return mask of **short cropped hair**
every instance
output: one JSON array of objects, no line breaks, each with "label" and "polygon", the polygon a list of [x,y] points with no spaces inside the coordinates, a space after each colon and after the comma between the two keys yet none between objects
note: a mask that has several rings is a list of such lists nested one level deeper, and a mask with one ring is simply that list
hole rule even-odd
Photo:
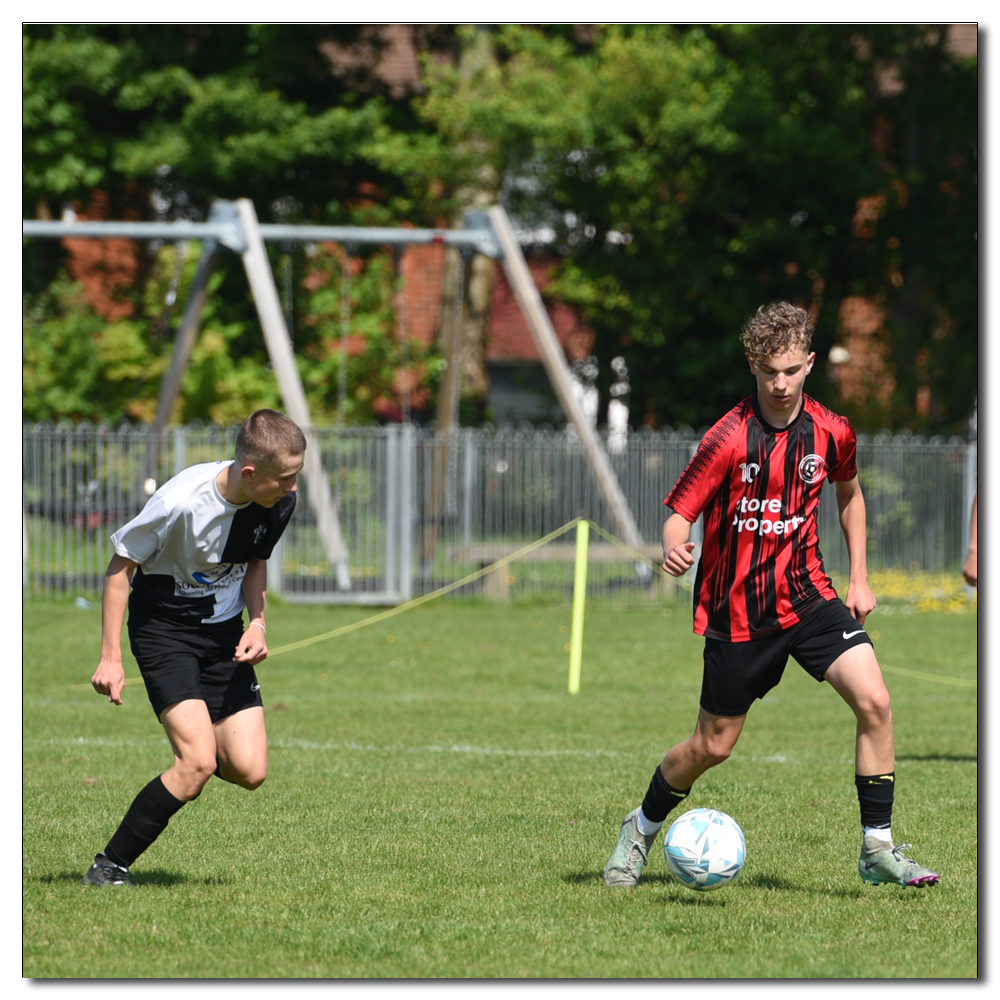
[{"label": "short cropped hair", "polygon": [[760,364],[770,358],[777,357],[793,349],[800,348],[809,353],[814,326],[809,314],[803,309],[784,301],[776,301],[758,308],[757,312],[749,317],[744,324],[740,337],[746,352],[755,364]]},{"label": "short cropped hair", "polygon": [[285,457],[303,455],[306,448],[306,439],[299,427],[286,415],[270,409],[261,409],[251,414],[239,429],[235,445],[235,458],[242,465],[271,465]]}]

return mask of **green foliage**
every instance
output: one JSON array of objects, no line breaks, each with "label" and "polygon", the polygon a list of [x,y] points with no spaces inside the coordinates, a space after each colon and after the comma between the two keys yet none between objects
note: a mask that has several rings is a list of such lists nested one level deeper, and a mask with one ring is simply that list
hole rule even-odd
[{"label": "green foliage", "polygon": [[126,320],[108,324],[93,314],[83,297],[79,286],[62,277],[34,300],[25,295],[22,314],[22,379],[23,411],[27,419],[56,421],[63,419],[117,422],[135,413],[135,405],[153,391],[163,369],[160,358],[149,352],[137,324]]},{"label": "green foliage", "polygon": [[[946,354],[957,363],[930,376],[939,408],[925,424],[959,429],[974,399],[976,358],[974,179],[976,85],[975,60],[964,64],[943,50],[943,34],[915,26],[886,29],[849,26],[739,26],[681,29],[661,25],[602,28],[582,51],[559,32],[524,26],[505,26],[495,36],[500,62],[469,78],[446,68],[432,75],[421,109],[453,146],[466,151],[455,170],[473,171],[485,156],[508,178],[507,203],[528,226],[546,224],[556,228],[564,261],[547,293],[580,306],[596,332],[602,399],[608,400],[612,356],[624,355],[630,371],[632,419],[698,425],[710,422],[751,389],[736,334],[745,316],[762,302],[785,297],[818,313],[816,347],[820,362],[809,389],[828,403],[836,400],[824,378],[825,356],[838,334],[838,305],[846,295],[868,295],[891,312],[900,312],[893,252],[915,271],[908,327],[889,326],[908,349],[892,356],[899,388],[894,408],[879,415],[885,422],[914,424],[913,341],[931,346],[925,369]],[[946,164],[964,175],[945,200],[907,203],[910,238],[896,240],[857,235],[852,224],[857,201],[890,189],[898,173],[931,195]],[[897,145],[916,127],[922,142],[921,175],[892,162],[872,139],[884,118]],[[883,77],[891,58],[904,85],[903,98],[882,95]],[[947,246],[946,274],[957,280],[954,294],[930,275],[940,270]],[[928,243],[915,235],[946,230]]]},{"label": "green foliage", "polygon": [[32,215],[36,201],[57,198],[85,201],[94,185],[110,190],[117,201],[146,214],[149,194],[164,164],[195,205],[204,209],[215,198],[249,197],[262,207],[293,192],[305,217],[325,221],[345,220],[360,181],[390,186],[401,196],[406,187],[365,158],[365,149],[379,128],[412,126],[414,116],[403,101],[389,101],[371,71],[377,51],[360,72],[344,75],[322,53],[323,44],[357,41],[360,27],[343,25],[158,25],[26,25],[23,30],[24,204]]},{"label": "green foliage", "polygon": [[[613,357],[627,360],[632,422],[704,425],[752,390],[736,334],[745,316],[762,302],[785,297],[817,315],[817,364],[808,389],[870,430],[879,425],[959,432],[975,398],[978,365],[977,164],[977,62],[953,55],[940,28],[923,25],[669,25],[418,27],[424,80],[421,90],[395,97],[374,71],[380,52],[361,27],[346,25],[156,25],[26,25],[23,30],[23,199],[26,216],[75,202],[86,209],[95,188],[108,193],[113,217],[150,217],[153,192],[168,213],[202,217],[214,198],[251,197],[264,220],[435,225],[486,175],[503,177],[503,202],[526,227],[552,227],[561,263],[546,293],[578,306],[595,333],[602,404],[610,399]],[[253,329],[255,319],[240,270],[227,264],[213,336],[200,352],[184,412],[233,414],[249,399],[277,398]],[[366,346],[347,362],[351,420],[368,419],[391,387],[397,350],[386,337],[391,309],[389,268],[371,256],[363,266],[351,330]],[[844,337],[837,311],[849,296],[864,296],[883,313],[888,372],[896,388],[889,404],[841,402],[825,365],[829,348]],[[326,415],[334,409],[340,354],[329,349],[339,324],[333,280],[326,292],[303,296],[297,305],[308,391]],[[24,257],[25,286],[33,297],[58,279],[61,253],[29,240]],[[357,64],[328,59],[329,45],[357,44],[368,54]],[[413,358],[424,394],[433,390],[435,357]],[[136,321],[157,356],[170,329]],[[916,402],[929,389],[930,411]],[[862,199],[870,218],[857,220]]]},{"label": "green foliage", "polygon": [[[946,979],[978,976],[977,759],[976,622],[969,616],[917,614],[878,621],[880,661],[937,679],[886,672],[893,703],[897,760],[893,835],[914,845],[910,855],[942,872],[940,885],[922,890],[862,885],[856,868],[860,836],[852,763],[856,721],[837,695],[791,663],[779,687],[754,707],[731,759],[698,780],[689,804],[725,809],[741,823],[749,843],[746,867],[729,887],[700,895],[678,885],[666,873],[660,836],[636,890],[608,890],[600,877],[623,815],[637,805],[665,748],[691,732],[700,688],[701,648],[687,614],[591,607],[587,614],[581,691],[566,695],[568,606],[512,608],[435,604],[325,643],[273,657],[259,667],[269,744],[269,779],[254,793],[213,779],[133,867],[135,891],[83,890],[77,882],[140,788],[172,761],[127,648],[124,705],[113,708],[88,683],[100,648],[100,610],[81,611],[68,602],[27,602],[24,614],[23,762],[22,974],[28,978],[781,979]],[[275,604],[267,616],[271,649],[368,617],[362,609]]]}]

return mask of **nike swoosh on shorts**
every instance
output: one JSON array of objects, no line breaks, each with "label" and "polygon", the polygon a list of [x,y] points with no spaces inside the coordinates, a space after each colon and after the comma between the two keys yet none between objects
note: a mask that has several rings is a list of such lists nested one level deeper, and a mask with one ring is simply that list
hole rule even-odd
[{"label": "nike swoosh on shorts", "polygon": [[864,629],[860,629],[849,633],[845,631],[843,634],[843,639],[848,639],[856,635],[864,632]]}]

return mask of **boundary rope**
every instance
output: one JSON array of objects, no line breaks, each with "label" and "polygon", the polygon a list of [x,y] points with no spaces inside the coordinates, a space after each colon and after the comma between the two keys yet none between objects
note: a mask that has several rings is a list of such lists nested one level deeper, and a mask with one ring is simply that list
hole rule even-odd
[{"label": "boundary rope", "polygon": [[907,677],[941,683],[969,687],[978,687],[978,679],[957,678],[925,673],[880,663],[881,670]]},{"label": "boundary rope", "polygon": [[[443,596],[521,558],[574,528],[587,518],[577,517],[554,531],[485,567],[434,591],[377,614],[331,631],[270,650],[268,658],[293,651],[367,627]],[[921,680],[967,687],[978,687],[978,679],[956,678],[916,671],[880,663],[882,670],[899,675]],[[590,525],[597,534],[618,547],[638,562],[651,566],[663,576],[668,576],[662,565],[591,521]],[[690,589],[691,584],[681,578],[678,583]]]},{"label": "boundary rope", "polygon": [[[377,614],[331,631],[269,650],[267,659],[349,633],[390,618],[447,594],[517,560],[571,530],[588,518],[577,517],[545,536],[450,584]],[[922,672],[880,663],[881,669],[890,673],[915,679],[966,687],[978,687],[978,679],[950,677]],[[638,562],[650,565],[664,576],[668,575],[659,564],[590,520],[590,525],[596,533],[625,552]],[[127,682],[143,682],[140,678],[127,678]],[[682,585],[690,586],[687,581],[679,580]],[[89,687],[89,685],[75,685],[75,687]]]},{"label": "boundary rope", "polygon": [[439,589],[362,620],[316,636],[285,645],[269,651],[268,658],[298,649],[351,632],[387,619],[447,594],[509,564],[519,558],[551,541],[575,527],[586,519],[578,517],[545,536],[502,558],[491,564]]}]

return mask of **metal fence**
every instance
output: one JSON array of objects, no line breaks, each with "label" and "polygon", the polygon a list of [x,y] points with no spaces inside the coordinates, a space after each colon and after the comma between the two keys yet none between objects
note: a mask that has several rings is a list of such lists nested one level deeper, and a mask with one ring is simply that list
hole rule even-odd
[{"label": "metal fence", "polygon": [[[269,591],[294,601],[391,605],[458,580],[583,515],[615,535],[616,527],[590,473],[584,449],[571,428],[559,431],[531,428],[463,429],[447,437],[411,425],[316,431],[350,560],[351,590],[339,590],[319,537],[303,478],[298,509],[270,564]],[[232,457],[237,428],[181,427],[154,434],[148,428],[39,424],[23,425],[24,592],[33,596],[98,595],[111,550],[108,535],[141,509],[155,487],[190,464]],[[868,511],[869,567],[958,572],[965,552],[976,467],[976,446],[958,438],[929,440],[885,433],[873,437],[859,436],[858,465]],[[659,559],[664,498],[694,452],[700,437],[690,430],[663,431],[602,438],[651,558]],[[498,600],[563,600],[572,587],[573,532],[454,592],[457,597],[476,595]],[[631,559],[614,545],[592,535],[588,589],[589,597],[641,602],[656,600],[673,582],[640,575]],[[848,564],[833,489],[826,486],[820,508],[820,538],[828,571],[846,574]]]}]

